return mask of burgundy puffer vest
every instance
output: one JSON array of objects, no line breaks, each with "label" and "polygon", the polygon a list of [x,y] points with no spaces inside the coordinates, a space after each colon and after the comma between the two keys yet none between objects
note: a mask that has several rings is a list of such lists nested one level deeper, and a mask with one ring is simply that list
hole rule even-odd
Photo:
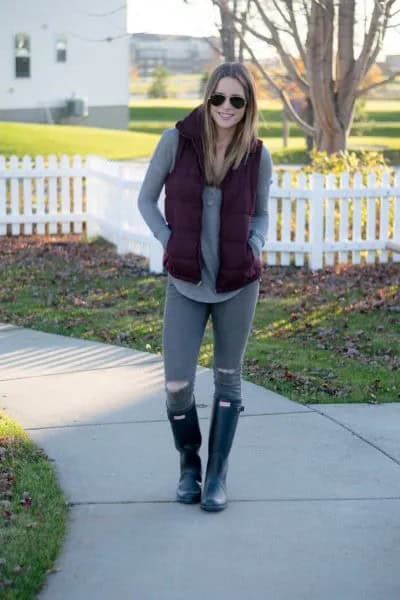
[{"label": "burgundy puffer vest", "polygon": [[[166,270],[176,278],[195,283],[201,282],[201,258],[202,194],[206,183],[203,165],[203,154],[201,140],[203,110],[201,105],[176,125],[180,133],[174,169],[167,177],[165,183],[165,217],[172,232],[164,252],[163,263]],[[216,292],[220,293],[235,290],[261,277],[261,261],[254,254],[248,242],[251,218],[254,213],[262,141],[257,139],[247,161],[243,161],[237,170],[230,168],[221,185],[222,195],[220,218],[220,264],[216,282]]]}]

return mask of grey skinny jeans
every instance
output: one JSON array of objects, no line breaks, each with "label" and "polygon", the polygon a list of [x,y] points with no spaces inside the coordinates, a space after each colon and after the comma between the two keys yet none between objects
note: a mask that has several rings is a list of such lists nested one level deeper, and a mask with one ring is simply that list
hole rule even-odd
[{"label": "grey skinny jeans", "polygon": [[181,294],[171,281],[166,286],[163,327],[163,349],[165,384],[168,407],[174,412],[186,411],[192,404],[197,362],[206,325],[211,314],[214,340],[214,400],[221,398],[237,401],[241,400],[241,373],[243,360],[258,298],[260,283],[257,279],[246,286],[235,296],[225,301],[213,303],[198,302]]}]

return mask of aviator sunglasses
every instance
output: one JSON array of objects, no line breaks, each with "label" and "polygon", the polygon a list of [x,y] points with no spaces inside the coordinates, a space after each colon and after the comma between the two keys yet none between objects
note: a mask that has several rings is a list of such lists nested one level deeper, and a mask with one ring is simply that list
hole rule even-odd
[{"label": "aviator sunglasses", "polygon": [[[247,101],[241,96],[235,95],[229,96],[229,101],[232,107],[236,109],[240,109],[244,107]],[[213,93],[209,99],[210,103],[214,106],[220,106],[224,103],[226,99],[226,95],[219,93]]]}]

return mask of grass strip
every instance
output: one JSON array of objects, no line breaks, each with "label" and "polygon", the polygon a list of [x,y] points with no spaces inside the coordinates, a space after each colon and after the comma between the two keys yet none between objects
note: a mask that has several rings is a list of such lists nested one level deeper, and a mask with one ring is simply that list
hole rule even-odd
[{"label": "grass strip", "polygon": [[1,508],[0,531],[0,597],[4,600],[26,600],[34,598],[45,582],[48,574],[52,572],[54,562],[59,552],[65,533],[67,514],[67,506],[54,469],[45,453],[32,442],[22,428],[2,410],[0,416],[0,502]]}]

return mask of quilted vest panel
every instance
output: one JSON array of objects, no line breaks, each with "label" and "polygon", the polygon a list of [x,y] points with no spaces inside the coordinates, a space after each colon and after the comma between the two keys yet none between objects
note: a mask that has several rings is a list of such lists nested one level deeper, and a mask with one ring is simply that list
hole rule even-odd
[{"label": "quilted vest panel", "polygon": [[[203,158],[200,138],[201,126],[201,106],[176,125],[180,133],[174,168],[165,181],[165,216],[172,233],[164,253],[163,262],[165,269],[177,278],[197,284],[201,281],[201,238],[202,216],[202,194],[206,184],[203,166]],[[257,184],[262,145],[261,140],[256,140],[253,150],[246,161],[242,161],[237,170],[230,168],[221,185],[222,199],[221,205],[219,245],[220,255],[220,263],[216,283],[216,292],[221,293],[238,289],[251,282],[261,278],[261,261],[255,256],[248,242],[251,218],[255,210]]]}]

